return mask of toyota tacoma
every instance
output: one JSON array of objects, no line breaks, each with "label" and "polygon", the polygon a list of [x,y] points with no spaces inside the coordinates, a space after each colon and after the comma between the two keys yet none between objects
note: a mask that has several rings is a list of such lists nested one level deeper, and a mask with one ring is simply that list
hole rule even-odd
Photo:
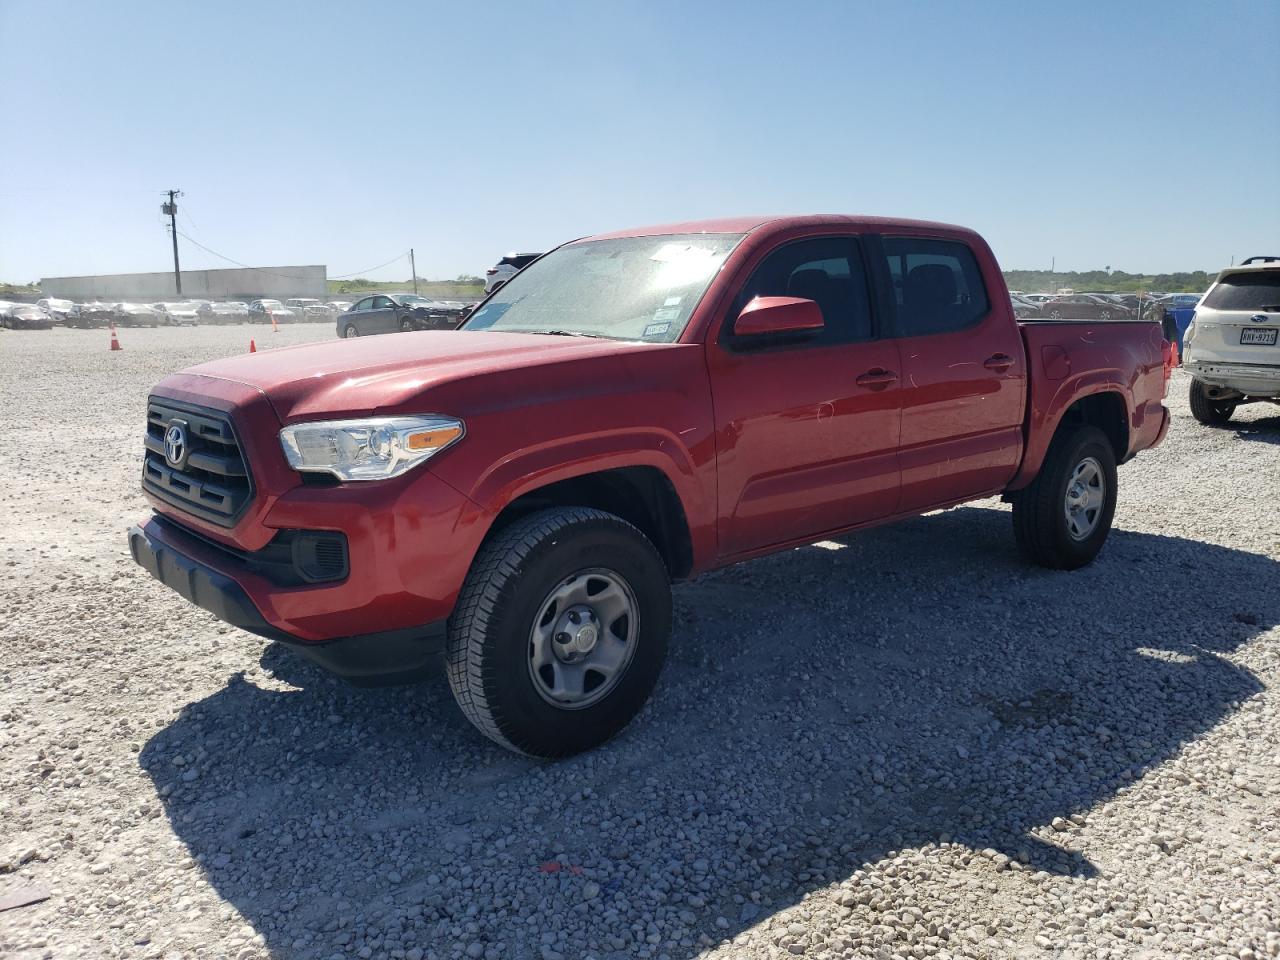
[{"label": "toyota tacoma", "polygon": [[631,230],[569,242],[526,267],[485,300],[459,329],[309,345],[207,362],[163,379],[148,400],[142,487],[155,512],[127,535],[134,560],[187,599],[237,627],[282,643],[357,684],[403,681],[442,663],[462,711],[484,734],[508,748],[539,757],[565,756],[593,747],[622,729],[644,704],[664,663],[672,621],[671,583],[749,558],[997,494],[1011,503],[1015,541],[1030,562],[1067,570],[1089,563],[1104,545],[1116,506],[1117,466],[1161,441],[1170,422],[1165,399],[1171,350],[1153,322],[1017,321],[997,262],[985,242],[971,230],[928,222],[829,215],[715,220]]}]

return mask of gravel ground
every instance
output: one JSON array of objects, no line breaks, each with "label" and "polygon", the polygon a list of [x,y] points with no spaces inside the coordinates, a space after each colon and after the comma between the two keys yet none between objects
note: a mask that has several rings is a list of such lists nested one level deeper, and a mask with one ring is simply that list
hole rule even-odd
[{"label": "gravel ground", "polygon": [[679,588],[671,659],[652,703],[619,739],[588,755],[552,765],[520,759],[487,742],[462,719],[442,678],[411,688],[357,691],[182,602],[129,561],[123,531],[148,511],[137,487],[146,389],[167,372],[213,356],[333,335],[329,326],[123,330],[124,353],[108,353],[105,331],[0,332],[0,393],[5,449],[0,459],[0,645],[0,895],[43,890],[45,901],[0,912],[0,955],[14,957],[772,958],[777,957],[1280,957],[1280,417],[1274,407],[1248,407],[1228,429],[1202,428],[1189,417],[1183,373],[1172,384],[1173,426],[1165,446],[1124,467],[1114,533],[1096,564],[1073,574],[1027,568],[1016,557],[1007,509],[993,500],[737,566]]}]

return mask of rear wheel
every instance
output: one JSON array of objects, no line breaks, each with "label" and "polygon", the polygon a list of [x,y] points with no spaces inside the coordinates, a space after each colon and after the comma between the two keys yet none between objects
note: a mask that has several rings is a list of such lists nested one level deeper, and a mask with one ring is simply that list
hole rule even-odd
[{"label": "rear wheel", "polygon": [[1097,426],[1079,426],[1060,431],[1053,441],[1039,473],[1030,486],[1012,495],[1014,530],[1019,549],[1029,561],[1054,569],[1075,569],[1090,563],[1100,550],[1110,530],[1117,498],[1116,458],[1109,439]]},{"label": "rear wheel", "polygon": [[1050,319],[1058,320],[1062,318],[1062,312],[1058,309],[1052,309],[1048,315]]},{"label": "rear wheel", "polygon": [[1190,387],[1189,398],[1192,415],[1201,424],[1219,426],[1226,424],[1231,418],[1237,405],[1235,401],[1215,400],[1209,397],[1207,385],[1197,379],[1193,379]]},{"label": "rear wheel", "polygon": [[359,336],[359,331],[355,324],[349,323],[344,327],[343,334],[343,338],[355,338]]},{"label": "rear wheel", "polygon": [[463,712],[482,733],[508,749],[542,758],[566,757],[599,745],[624,728],[647,700],[664,663],[671,624],[671,597],[667,569],[653,545],[640,531],[616,516],[594,509],[573,507],[541,510],[519,520],[493,537],[477,555],[449,624],[447,666],[450,685]]}]

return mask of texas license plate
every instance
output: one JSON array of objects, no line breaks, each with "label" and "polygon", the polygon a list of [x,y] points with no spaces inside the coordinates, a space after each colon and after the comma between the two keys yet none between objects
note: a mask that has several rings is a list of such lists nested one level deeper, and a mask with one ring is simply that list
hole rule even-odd
[{"label": "texas license plate", "polygon": [[1241,330],[1240,345],[1277,345],[1277,337],[1280,332],[1279,328],[1247,328]]}]

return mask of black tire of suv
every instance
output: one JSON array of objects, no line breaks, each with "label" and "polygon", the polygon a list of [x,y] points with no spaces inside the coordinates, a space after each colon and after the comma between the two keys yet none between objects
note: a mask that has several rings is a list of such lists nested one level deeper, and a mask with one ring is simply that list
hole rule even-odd
[{"label": "black tire of suv", "polygon": [[[622,730],[641,709],[653,689],[665,660],[673,614],[668,569],[653,545],[639,530],[615,515],[588,507],[542,509],[516,521],[483,545],[471,567],[449,625],[446,656],[447,674],[454,696],[466,717],[487,737],[511,750],[538,758],[565,758],[600,745]],[[611,693],[594,704],[577,709],[562,709],[546,701],[535,688],[528,664],[532,629],[546,596],[563,580],[587,568],[607,568],[623,577],[634,593],[638,608],[635,652]]]},{"label": "black tire of suv", "polygon": [[1223,426],[1231,419],[1237,404],[1233,402],[1215,401],[1208,396],[1205,384],[1197,379],[1193,379],[1190,387],[1189,398],[1191,412],[1194,418],[1201,424],[1212,426]]},{"label": "black tire of suv", "polygon": [[[1109,438],[1096,426],[1081,426],[1061,432],[1054,438],[1036,479],[1027,487],[1011,495],[1014,532],[1019,551],[1028,561],[1051,569],[1072,570],[1085,566],[1095,558],[1109,534],[1117,500],[1117,476],[1115,456]],[[1075,540],[1069,533],[1064,507],[1067,489],[1077,466],[1091,456],[1101,467],[1106,487],[1102,512],[1092,533],[1084,540]]]}]

